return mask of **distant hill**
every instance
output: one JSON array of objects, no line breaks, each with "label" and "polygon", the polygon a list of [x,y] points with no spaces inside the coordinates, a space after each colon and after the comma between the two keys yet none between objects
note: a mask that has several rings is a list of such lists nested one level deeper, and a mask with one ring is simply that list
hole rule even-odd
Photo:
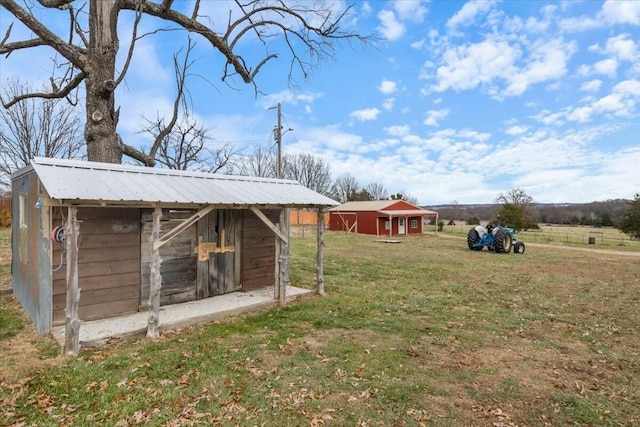
[{"label": "distant hill", "polygon": [[[631,200],[621,199],[616,199],[599,202],[581,203],[535,203],[531,205],[531,209],[538,223],[595,225],[610,226],[618,223],[623,217],[625,211],[628,207]],[[437,211],[442,219],[446,221],[453,219],[465,221],[471,217],[475,217],[481,221],[489,221],[494,220],[500,207],[500,204],[472,204],[462,205],[445,204],[443,205],[426,205],[421,208]]]}]

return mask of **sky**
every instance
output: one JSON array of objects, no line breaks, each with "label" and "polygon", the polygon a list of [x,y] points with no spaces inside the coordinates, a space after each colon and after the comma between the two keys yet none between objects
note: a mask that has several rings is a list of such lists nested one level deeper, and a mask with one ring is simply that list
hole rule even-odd
[{"label": "sky", "polygon": [[[327,163],[334,178],[346,173],[353,175],[362,187],[374,182],[382,184],[390,193],[403,192],[415,197],[420,205],[492,203],[500,194],[520,187],[538,203],[579,203],[621,198],[632,199],[640,190],[640,0],[578,1],[398,1],[323,1],[338,12],[353,4],[342,22],[343,30],[373,37],[371,44],[339,43],[330,57],[319,62],[305,79],[295,72],[290,79],[291,62],[281,42],[274,40],[266,49],[281,56],[265,65],[255,81],[260,92],[238,80],[222,83],[222,58],[203,40],[198,38],[187,83],[194,115],[200,122],[212,128],[216,143],[230,143],[247,154],[256,146],[275,151],[273,130],[277,120],[276,105],[281,104],[283,129],[282,152],[313,154]],[[139,40],[127,77],[116,93],[116,104],[121,108],[119,132],[125,141],[138,147],[151,144],[139,131],[146,124],[141,116],[169,115],[175,92],[172,57],[186,43],[184,34],[165,32]],[[14,75],[31,80],[46,79],[51,70],[51,52],[40,48],[38,56],[19,52],[0,60],[1,81]],[[204,0],[200,11],[216,22],[226,23],[231,2],[224,0]],[[131,15],[120,18],[121,63],[127,50]],[[255,38],[239,43],[239,52],[249,58],[265,49]],[[59,16],[47,16],[48,23],[62,33],[67,27],[64,12]],[[3,9],[0,13],[0,32],[3,36],[11,20]],[[157,28],[157,22],[144,18],[140,25],[145,32]],[[16,24],[15,39],[29,33]]]}]

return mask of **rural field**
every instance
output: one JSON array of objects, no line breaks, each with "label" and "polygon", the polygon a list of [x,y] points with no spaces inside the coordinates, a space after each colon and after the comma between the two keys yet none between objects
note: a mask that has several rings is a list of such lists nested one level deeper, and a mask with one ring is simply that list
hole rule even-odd
[{"label": "rural field", "polygon": [[[71,360],[57,356],[49,339],[36,337],[9,294],[0,295],[0,425],[30,426],[91,425],[206,426],[632,426],[640,424],[640,251],[598,252],[598,245],[578,250],[532,243],[523,255],[468,251],[464,237],[427,235],[402,238],[395,244],[376,242],[376,237],[330,233],[325,236],[325,295],[302,299],[279,309],[230,318],[202,326],[167,333],[157,340],[138,339],[82,351],[79,358]],[[314,288],[316,238],[310,235],[292,240],[291,280],[295,286]],[[9,270],[0,265],[0,280],[7,281]]]}]

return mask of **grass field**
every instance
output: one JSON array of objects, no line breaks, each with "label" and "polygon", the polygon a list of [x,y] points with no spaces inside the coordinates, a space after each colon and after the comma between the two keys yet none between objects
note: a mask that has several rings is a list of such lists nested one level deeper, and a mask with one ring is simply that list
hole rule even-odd
[{"label": "grass field", "polygon": [[[640,257],[633,254],[609,254],[532,246],[523,255],[468,251],[465,240],[429,235],[403,238],[399,244],[379,243],[373,237],[327,233],[325,253],[325,296],[301,300],[282,308],[166,334],[156,341],[142,339],[95,349],[84,349],[77,360],[56,359],[35,369],[18,365],[29,360],[13,361],[16,366],[0,380],[0,425],[121,425],[180,426],[184,425],[275,426],[632,426],[640,423]],[[315,238],[292,239],[291,279],[294,285],[314,288]],[[0,362],[22,332],[0,342]],[[0,304],[0,312],[12,309]]]}]

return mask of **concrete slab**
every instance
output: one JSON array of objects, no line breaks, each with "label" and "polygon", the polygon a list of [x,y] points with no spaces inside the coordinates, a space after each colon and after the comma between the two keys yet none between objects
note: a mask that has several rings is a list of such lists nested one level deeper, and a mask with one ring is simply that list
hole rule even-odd
[{"label": "concrete slab", "polygon": [[[193,325],[206,323],[216,319],[246,312],[262,310],[278,306],[275,300],[273,286],[248,292],[235,292],[206,299],[171,305],[161,307],[159,317],[161,331],[182,328]],[[102,345],[112,339],[122,339],[146,334],[148,318],[148,311],[111,318],[82,322],[80,329],[80,346],[91,347]],[[286,288],[287,301],[306,296],[312,295],[316,292],[310,290],[290,286]],[[63,346],[65,338],[65,325],[52,328],[53,337]]]}]

